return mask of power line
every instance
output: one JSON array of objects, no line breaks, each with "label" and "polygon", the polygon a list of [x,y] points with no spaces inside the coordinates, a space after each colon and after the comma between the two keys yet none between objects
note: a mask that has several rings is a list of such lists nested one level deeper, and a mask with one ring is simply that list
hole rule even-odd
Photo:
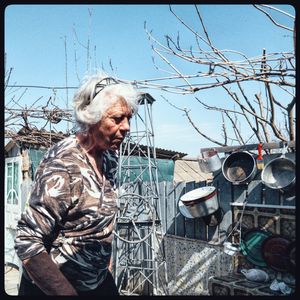
[{"label": "power line", "polygon": [[31,85],[7,85],[7,87],[18,88],[33,88],[50,89],[76,89],[79,87],[58,87],[52,86],[54,87],[49,86],[45,86]]}]

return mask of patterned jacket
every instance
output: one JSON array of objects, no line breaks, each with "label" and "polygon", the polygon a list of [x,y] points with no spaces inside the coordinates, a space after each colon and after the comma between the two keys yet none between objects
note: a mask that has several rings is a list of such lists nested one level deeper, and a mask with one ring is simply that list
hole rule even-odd
[{"label": "patterned jacket", "polygon": [[15,241],[15,247],[17,254],[22,261],[46,250],[65,276],[77,290],[90,290],[96,288],[106,277],[108,264],[111,254],[112,231],[115,224],[117,207],[116,200],[116,187],[117,153],[111,150],[105,151],[103,155],[103,172],[106,179],[103,186],[102,180],[97,175],[80,145],[76,142],[76,138],[72,136],[65,139],[55,145],[46,153],[35,174],[35,183],[32,190],[28,206],[22,214],[17,227],[17,235]]}]

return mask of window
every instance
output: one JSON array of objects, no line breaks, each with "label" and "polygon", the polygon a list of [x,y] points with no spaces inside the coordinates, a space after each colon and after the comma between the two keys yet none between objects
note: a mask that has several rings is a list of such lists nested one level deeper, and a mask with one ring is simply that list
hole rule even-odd
[{"label": "window", "polygon": [[20,160],[17,158],[8,158],[10,159],[6,159],[5,170],[5,177],[6,183],[5,181],[6,190],[5,192],[7,205],[8,204],[18,205],[20,196],[21,171],[20,168]]}]

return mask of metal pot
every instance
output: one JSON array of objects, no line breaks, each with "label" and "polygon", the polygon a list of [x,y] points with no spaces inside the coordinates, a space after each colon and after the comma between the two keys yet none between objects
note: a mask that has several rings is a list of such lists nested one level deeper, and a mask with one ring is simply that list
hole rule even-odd
[{"label": "metal pot", "polygon": [[233,184],[237,185],[242,184],[247,184],[255,177],[257,169],[256,166],[256,162],[252,155],[245,151],[240,152],[235,152],[226,157],[223,162],[222,169],[223,174],[226,179]]},{"label": "metal pot", "polygon": [[263,183],[271,189],[287,191],[292,188],[295,184],[295,167],[296,169],[295,163],[291,160],[283,156],[270,160],[272,161],[266,164],[261,174],[261,178]]},{"label": "metal pot", "polygon": [[216,171],[220,169],[222,164],[217,152],[213,149],[212,149],[208,151],[204,151],[202,154],[202,158],[200,157],[198,157],[198,163],[200,168],[202,172],[207,173],[215,172]]},{"label": "metal pot", "polygon": [[205,187],[197,188],[183,195],[180,199],[192,217],[203,217],[211,214],[215,212],[219,207],[219,205],[216,188],[212,186],[207,186]]}]

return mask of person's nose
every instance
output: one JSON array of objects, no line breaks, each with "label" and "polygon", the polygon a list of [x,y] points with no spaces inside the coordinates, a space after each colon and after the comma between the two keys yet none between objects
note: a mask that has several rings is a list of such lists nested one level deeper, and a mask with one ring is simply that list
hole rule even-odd
[{"label": "person's nose", "polygon": [[121,124],[120,130],[125,131],[129,131],[130,129],[130,122],[128,118],[124,118]]}]

